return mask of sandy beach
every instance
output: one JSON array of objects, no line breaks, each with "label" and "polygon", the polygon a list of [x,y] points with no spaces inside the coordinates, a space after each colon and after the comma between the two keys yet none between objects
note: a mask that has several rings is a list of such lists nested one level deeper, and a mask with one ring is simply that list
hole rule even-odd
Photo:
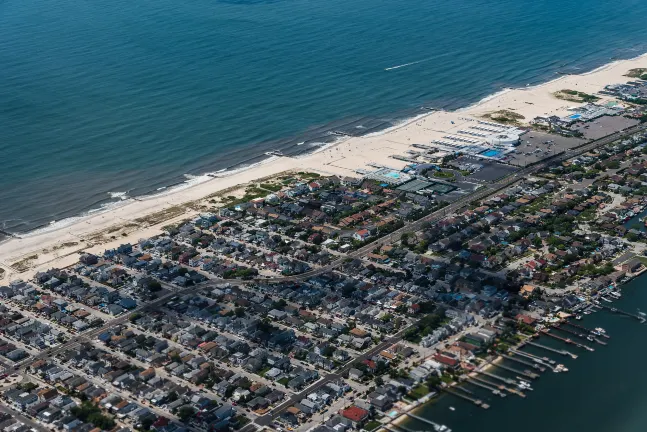
[{"label": "sandy beach", "polygon": [[[214,177],[200,183],[154,196],[130,199],[121,202],[117,207],[64,221],[17,238],[12,238],[0,243],[0,268],[5,271],[0,276],[2,283],[18,278],[29,279],[34,272],[47,268],[67,266],[76,262],[80,251],[98,252],[125,242],[134,242],[141,238],[156,235],[163,226],[187,218],[213,206],[204,199],[224,190],[229,196],[243,189],[245,185],[262,178],[272,178],[289,171],[309,171],[327,175],[358,176],[356,169],[371,169],[370,163],[402,168],[407,164],[390,156],[405,154],[412,144],[428,144],[432,140],[457,130],[474,119],[499,110],[510,110],[524,117],[520,122],[525,125],[536,116],[564,115],[568,108],[581,105],[556,98],[553,94],[566,88],[595,95],[608,84],[624,83],[633,79],[624,75],[632,68],[647,68],[647,54],[633,59],[614,62],[583,75],[565,75],[539,86],[504,90],[473,105],[455,112],[430,112],[381,133],[360,137],[347,137],[314,153],[299,158],[275,157],[263,163],[243,171],[221,177]],[[602,103],[609,97],[602,97]]]}]

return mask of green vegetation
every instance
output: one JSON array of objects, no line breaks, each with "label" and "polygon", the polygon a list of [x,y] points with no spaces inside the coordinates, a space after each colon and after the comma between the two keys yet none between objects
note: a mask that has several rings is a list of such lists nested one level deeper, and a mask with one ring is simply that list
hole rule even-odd
[{"label": "green vegetation", "polygon": [[494,121],[506,124],[518,124],[522,120],[526,118],[522,115],[509,110],[500,110],[494,112],[483,115],[483,117]]},{"label": "green vegetation", "polygon": [[375,420],[371,420],[362,428],[367,431],[372,431],[378,428],[381,424],[380,422]]},{"label": "green vegetation", "polygon": [[416,400],[421,398],[425,396],[430,393],[430,391],[427,385],[421,384],[412,389],[407,395],[410,398]]},{"label": "green vegetation", "polygon": [[279,184],[264,183],[260,183],[260,188],[268,190],[274,192],[279,191],[283,186]]},{"label": "green vegetation", "polygon": [[406,341],[417,343],[425,336],[431,333],[445,322],[445,312],[442,308],[423,317],[416,326],[413,326],[406,331],[403,337]]},{"label": "green vegetation", "polygon": [[100,408],[89,401],[85,401],[79,406],[74,407],[69,411],[81,421],[93,424],[94,426],[104,430],[109,430],[115,427],[115,423],[113,419],[107,416],[102,414]]},{"label": "green vegetation", "polygon": [[247,268],[242,269],[230,270],[223,273],[223,279],[241,278],[243,279],[252,277],[258,274],[257,269]]},{"label": "green vegetation", "polygon": [[645,80],[647,80],[647,68],[636,68],[634,69],[630,69],[626,75],[625,76],[633,78],[639,78]]},{"label": "green vegetation", "polygon": [[438,171],[434,172],[433,176],[439,178],[452,178],[456,175],[452,172],[448,171]]},{"label": "green vegetation", "polygon": [[195,414],[195,409],[191,406],[184,406],[179,409],[178,413],[178,417],[181,421],[185,422],[191,417]]},{"label": "green vegetation", "polygon": [[586,103],[595,102],[601,99],[599,97],[582,92],[577,91],[568,89],[565,89],[554,93],[554,96],[559,99],[574,102]]}]

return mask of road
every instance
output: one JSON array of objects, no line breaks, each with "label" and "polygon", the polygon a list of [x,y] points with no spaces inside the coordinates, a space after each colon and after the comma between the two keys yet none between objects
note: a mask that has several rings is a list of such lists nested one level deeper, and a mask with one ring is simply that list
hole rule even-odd
[{"label": "road", "polygon": [[[480,200],[494,194],[531,175],[549,166],[580,155],[590,151],[598,147],[606,145],[621,138],[629,136],[639,132],[647,130],[647,124],[640,124],[583,145],[545,159],[540,162],[522,169],[507,177],[487,185],[441,209],[419,219],[385,236],[375,240],[346,255],[350,258],[362,258],[374,249],[383,245],[392,244],[400,240],[402,234],[419,230],[424,224],[436,222],[446,216],[468,206],[470,202]],[[330,264],[308,272],[293,276],[267,279],[257,279],[258,283],[279,282],[293,282],[302,281],[332,271],[344,262],[340,259]]]},{"label": "road", "polygon": [[[557,155],[548,158],[534,165],[524,168],[512,175],[487,185],[439,210],[421,218],[381,238],[375,240],[348,254],[349,258],[362,258],[376,247],[397,242],[403,233],[419,230],[424,224],[436,222],[442,218],[467,206],[470,202],[483,199],[551,165],[572,158],[619,139],[646,130],[647,124],[640,124]],[[83,341],[87,341],[117,325],[126,322],[131,312],[143,312],[164,304],[173,296],[194,290],[200,287],[215,283],[232,282],[243,285],[246,281],[211,280],[201,284],[180,289],[167,283],[162,285],[171,291],[155,301],[145,304],[108,322],[99,328],[92,329],[73,337],[67,342],[53,349],[42,352],[20,364],[22,369],[35,360],[51,357]],[[299,393],[292,396],[285,402],[267,414],[256,419],[254,423],[260,426],[269,425],[272,420],[308,394],[339,378],[347,372],[356,361],[361,361],[398,342],[408,327],[348,363],[335,373],[330,373]],[[344,260],[340,259],[333,263],[299,275],[266,279],[258,279],[248,282],[267,283],[302,281],[333,270],[342,264]]]},{"label": "road", "polygon": [[8,414],[12,416],[12,418],[21,422],[29,427],[39,431],[46,432],[49,430],[47,428],[32,420],[26,417],[17,411],[16,411],[1,403],[0,404],[0,412]]}]

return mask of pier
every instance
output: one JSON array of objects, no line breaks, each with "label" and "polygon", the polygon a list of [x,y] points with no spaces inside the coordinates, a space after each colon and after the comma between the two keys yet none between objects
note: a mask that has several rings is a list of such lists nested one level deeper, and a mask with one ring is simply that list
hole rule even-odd
[{"label": "pier", "polygon": [[492,365],[516,374],[527,377],[527,378],[534,379],[538,378],[538,375],[532,372],[528,371],[522,371],[506,366],[492,362]]},{"label": "pier", "polygon": [[405,415],[412,418],[416,420],[427,424],[435,428],[434,429],[434,430],[438,430],[436,429],[441,426],[440,425],[425,418],[408,412],[404,413],[404,415]]},{"label": "pier", "polygon": [[504,354],[501,354],[501,358],[502,357],[507,360],[519,363],[526,366],[531,367],[540,371],[543,372],[545,371],[545,368],[536,363],[532,363],[519,359],[515,357]]},{"label": "pier", "polygon": [[539,348],[565,356],[571,356],[573,359],[577,359],[577,355],[570,352],[566,350],[562,350],[556,349],[540,344],[536,342],[532,342],[528,341],[527,343],[532,346]]},{"label": "pier", "polygon": [[481,400],[473,398],[457,392],[452,389],[448,388],[444,388],[443,390],[450,394],[469,401],[476,405],[481,407],[484,409],[488,409],[489,405],[482,402]]},{"label": "pier", "polygon": [[521,356],[528,358],[535,361],[540,364],[550,367],[549,365],[553,365],[557,362],[547,357],[540,358],[539,356],[534,355],[534,354],[516,350],[511,350],[512,353]]},{"label": "pier", "polygon": [[[592,333],[593,330],[587,328],[572,322],[568,321],[564,321],[564,324],[566,324],[575,328],[577,328],[588,333]],[[611,337],[605,334],[600,334],[607,339]]]},{"label": "pier", "polygon": [[471,384],[485,389],[492,392],[494,394],[503,397],[507,395],[499,389],[490,385],[486,384],[475,378],[470,378],[466,381]]},{"label": "pier", "polygon": [[489,377],[495,379],[499,380],[505,383],[510,385],[514,385],[514,380],[507,378],[488,372],[479,370],[475,370],[474,372],[478,374],[481,374]]},{"label": "pier", "polygon": [[590,351],[594,351],[594,349],[584,344],[572,341],[571,339],[566,339],[551,333],[547,330],[543,331],[544,336],[545,335],[564,342],[569,344],[573,344],[578,347],[586,349]]},{"label": "pier", "polygon": [[562,331],[573,335],[580,338],[585,339],[586,339],[587,335],[580,333],[578,333],[574,331],[563,327],[559,325],[553,325],[554,328],[560,331]]},{"label": "pier", "polygon": [[646,319],[644,317],[621,310],[614,307],[614,308],[603,305],[599,305],[604,309],[609,310],[612,312],[631,317],[636,319],[641,323],[645,323]]}]

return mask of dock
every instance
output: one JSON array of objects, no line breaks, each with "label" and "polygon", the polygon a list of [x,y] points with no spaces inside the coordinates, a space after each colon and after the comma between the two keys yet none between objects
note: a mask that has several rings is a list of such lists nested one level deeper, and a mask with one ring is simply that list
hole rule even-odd
[{"label": "dock", "polygon": [[498,367],[504,370],[514,373],[518,375],[524,376],[531,379],[537,379],[539,375],[529,371],[522,371],[506,366],[492,362],[491,364],[496,367]]},{"label": "dock", "polygon": [[571,356],[571,358],[576,359],[577,355],[566,350],[562,350],[556,349],[540,344],[536,342],[532,342],[528,341],[527,343],[532,346],[546,350],[552,352],[565,356]]},{"label": "dock", "polygon": [[544,330],[542,333],[545,335],[569,344],[573,344],[578,347],[586,349],[590,351],[594,351],[594,349],[584,344],[572,341],[571,339],[563,338],[554,334],[550,333],[548,330]]},{"label": "dock", "polygon": [[544,365],[545,366],[553,365],[557,362],[547,357],[542,358],[531,353],[515,350],[511,350],[512,353],[521,356],[528,358],[535,361],[540,364]]},{"label": "dock", "polygon": [[[569,321],[564,321],[564,324],[566,324],[575,328],[577,328],[588,333],[592,333],[593,330],[587,328],[575,323],[573,323]],[[600,335],[608,339],[611,337],[605,334]]]},{"label": "dock", "polygon": [[434,429],[434,430],[438,430],[436,428],[440,427],[440,425],[423,417],[407,412],[403,414],[405,415],[412,418],[416,420],[427,424],[435,428]]},{"label": "dock", "polygon": [[584,334],[576,332],[559,325],[553,325],[554,328],[560,331],[571,334],[582,339],[586,339],[587,335],[588,334]]},{"label": "dock", "polygon": [[507,360],[515,362],[538,370],[544,373],[545,369],[545,368],[536,363],[532,363],[519,359],[515,357],[504,354],[501,354],[501,358],[502,357]]},{"label": "dock", "polygon": [[644,317],[621,310],[614,307],[613,308],[605,305],[600,305],[602,308],[610,311],[616,313],[630,317],[637,319],[640,323],[645,323],[646,319]]},{"label": "dock", "polygon": [[487,390],[492,392],[493,394],[498,395],[502,397],[506,397],[506,394],[496,387],[486,384],[475,378],[468,378],[467,382],[478,387],[483,388]]},{"label": "dock", "polygon": [[488,409],[489,405],[484,403],[480,399],[476,399],[457,392],[452,389],[448,388],[444,388],[443,390],[448,393],[458,397],[469,401],[476,405],[481,407],[484,409]]},{"label": "dock", "polygon": [[474,372],[478,374],[481,374],[489,377],[495,379],[499,380],[505,383],[510,385],[514,385],[514,380],[507,378],[488,372],[479,370],[475,370]]}]

